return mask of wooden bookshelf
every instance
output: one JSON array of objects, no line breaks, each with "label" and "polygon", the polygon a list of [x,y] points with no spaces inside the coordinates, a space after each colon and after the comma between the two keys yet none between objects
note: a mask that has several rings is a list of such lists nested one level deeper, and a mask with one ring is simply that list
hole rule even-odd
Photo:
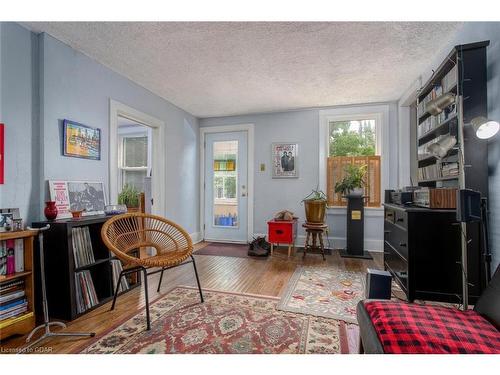
[{"label": "wooden bookshelf", "polygon": [[[49,223],[51,228],[44,233],[45,261],[45,271],[47,280],[47,296],[50,318],[70,321],[91,311],[112,299],[114,291],[112,270],[110,261],[114,258],[101,239],[101,226],[111,217],[104,215],[97,215],[75,219],[65,219],[33,223],[34,227],[42,227]],[[89,271],[99,301],[98,304],[82,312],[78,312],[77,302],[75,274],[82,271]],[[76,267],[73,252],[73,228],[88,227],[95,261],[91,263]],[[132,275],[129,279],[130,289],[120,293],[125,293],[141,284],[141,279]],[[35,256],[35,263],[40,261]],[[41,305],[41,301],[37,299],[37,303]]]},{"label": "wooden bookshelf", "polygon": [[0,232],[0,241],[23,239],[24,261],[24,271],[4,276],[0,276],[0,285],[19,279],[24,279],[25,296],[28,302],[28,310],[21,315],[10,318],[4,320],[0,320],[0,341],[15,334],[25,334],[30,332],[35,326],[36,321],[35,312],[35,295],[34,286],[33,259],[34,239],[38,232],[25,230],[26,231]]}]

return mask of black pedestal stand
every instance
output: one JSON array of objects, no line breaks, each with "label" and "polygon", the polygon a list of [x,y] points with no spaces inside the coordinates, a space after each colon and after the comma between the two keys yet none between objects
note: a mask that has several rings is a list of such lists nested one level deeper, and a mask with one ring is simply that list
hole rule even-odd
[{"label": "black pedestal stand", "polygon": [[347,208],[347,227],[346,248],[339,251],[341,257],[352,258],[373,259],[371,255],[366,251],[364,251],[364,197],[361,195],[350,195],[346,196],[348,201]]}]

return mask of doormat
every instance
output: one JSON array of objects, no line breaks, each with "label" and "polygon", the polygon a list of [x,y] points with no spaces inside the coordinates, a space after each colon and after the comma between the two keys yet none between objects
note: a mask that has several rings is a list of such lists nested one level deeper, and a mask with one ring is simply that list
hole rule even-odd
[{"label": "doormat", "polygon": [[[217,243],[213,242],[202,248],[194,252],[195,255],[208,255],[217,256],[236,257],[247,258],[248,246],[247,244],[239,244],[221,243]],[[254,259],[258,259],[258,257],[248,257]]]}]

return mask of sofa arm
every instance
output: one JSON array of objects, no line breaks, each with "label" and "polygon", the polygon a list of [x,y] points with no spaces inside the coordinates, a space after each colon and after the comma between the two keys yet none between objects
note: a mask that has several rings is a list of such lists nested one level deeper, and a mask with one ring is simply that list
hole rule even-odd
[{"label": "sofa arm", "polygon": [[360,337],[361,343],[365,353],[370,354],[384,354],[383,348],[379,340],[375,329],[373,325],[366,309],[362,300],[357,305],[357,319],[360,331]]}]

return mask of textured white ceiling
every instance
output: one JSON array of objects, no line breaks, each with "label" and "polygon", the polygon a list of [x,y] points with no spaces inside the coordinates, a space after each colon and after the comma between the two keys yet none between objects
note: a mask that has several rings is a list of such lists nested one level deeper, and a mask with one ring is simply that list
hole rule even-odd
[{"label": "textured white ceiling", "polygon": [[44,31],[198,117],[207,117],[286,110],[291,109],[396,100],[430,63],[432,59],[454,35],[461,24],[440,22],[433,23],[345,22],[290,22],[268,23],[189,22],[129,23],[96,22],[76,23],[37,22],[23,24],[35,31]]}]

